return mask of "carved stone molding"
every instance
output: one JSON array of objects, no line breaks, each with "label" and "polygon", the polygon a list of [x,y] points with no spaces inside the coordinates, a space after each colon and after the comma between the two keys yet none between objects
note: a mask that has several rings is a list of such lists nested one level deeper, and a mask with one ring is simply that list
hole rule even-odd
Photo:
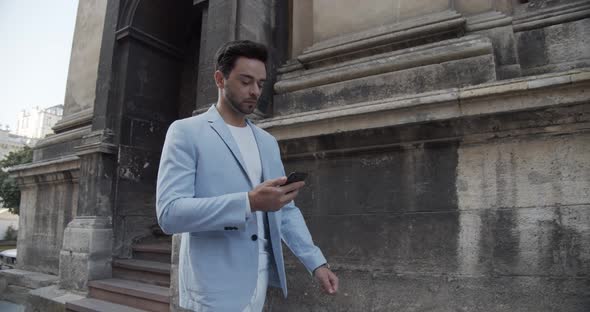
[{"label": "carved stone molding", "polygon": [[444,41],[388,53],[347,62],[332,66],[304,71],[293,72],[282,75],[274,86],[275,92],[279,94],[334,83],[416,67],[444,62],[492,53],[492,45],[488,39],[480,36],[468,36],[462,38]]},{"label": "carved stone molding", "polygon": [[12,167],[8,169],[10,175],[16,179],[19,187],[24,188],[36,186],[42,184],[75,183],[77,182],[79,175],[80,161],[78,156],[68,156],[57,159],[54,160],[21,165]]},{"label": "carved stone molding", "polygon": [[75,128],[77,128],[91,124],[93,116],[93,109],[89,108],[73,114],[66,116],[56,123],[51,129],[58,133]]},{"label": "carved stone molding", "polygon": [[515,18],[513,22],[515,32],[519,32],[536,29],[558,24],[579,20],[590,16],[590,3],[587,1],[579,1],[577,2],[571,3],[561,6],[538,11],[521,17]]},{"label": "carved stone molding", "polygon": [[121,29],[116,32],[116,39],[119,40],[129,39],[130,38],[148,46],[149,47],[154,49],[169,57],[179,60],[183,60],[183,53],[180,49],[173,45],[165,41],[147,33],[135,27],[131,26],[128,26]]},{"label": "carved stone molding", "polygon": [[398,23],[383,26],[369,30],[334,38],[319,42],[304,50],[302,54],[296,59],[306,67],[310,68],[356,58],[360,55],[362,56],[415,46],[439,38],[444,34],[452,34],[456,36],[462,33],[464,29],[465,19],[457,12],[450,10],[430,15]]},{"label": "carved stone molding", "polygon": [[506,15],[500,12],[495,11],[491,11],[469,17],[466,22],[466,31],[470,32],[484,30],[499,27],[511,25],[513,20],[512,17]]},{"label": "carved stone molding", "polygon": [[110,129],[105,129],[92,132],[89,134],[83,137],[82,144],[79,146],[75,147],[76,153],[77,156],[93,153],[115,154],[118,152],[118,148],[116,144],[112,143],[114,135]]},{"label": "carved stone molding", "polygon": [[264,120],[257,125],[274,135],[279,141],[335,133],[400,125],[481,115],[505,113],[515,111],[536,109],[545,107],[569,105],[590,101],[590,96],[587,91],[590,86],[590,71],[586,69],[495,82],[462,88],[456,88],[351,105],[288,115]]}]

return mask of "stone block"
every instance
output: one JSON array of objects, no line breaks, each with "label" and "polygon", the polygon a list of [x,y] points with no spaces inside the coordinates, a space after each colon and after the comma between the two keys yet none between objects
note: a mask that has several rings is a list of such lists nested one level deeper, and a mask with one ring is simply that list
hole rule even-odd
[{"label": "stone block", "polygon": [[461,13],[465,15],[471,15],[480,13],[492,10],[494,1],[488,0],[452,0],[454,9]]},{"label": "stone block", "polygon": [[312,68],[335,64],[347,61],[353,61],[359,58],[422,45],[434,42],[438,42],[457,37],[462,31],[466,20],[453,10],[447,10],[442,12],[408,20],[401,23],[388,24],[363,31],[339,36],[328,40],[317,41],[296,59],[308,68]]},{"label": "stone block", "polygon": [[460,209],[494,209],[506,207],[532,207],[562,205],[580,205],[587,204],[590,197],[590,182],[587,178],[590,174],[590,145],[586,143],[590,138],[588,134],[579,133],[575,135],[560,136],[521,140],[507,140],[485,145],[464,145],[459,148],[459,163],[457,174],[457,194]]},{"label": "stone block", "polygon": [[121,124],[122,129],[121,133],[127,134],[122,136],[120,144],[126,146],[132,146],[149,150],[160,150],[163,144],[165,136],[169,123],[165,122],[161,122],[154,120],[134,119],[136,118],[123,117]]},{"label": "stone block", "polygon": [[590,65],[590,41],[585,34],[590,30],[590,21],[587,17],[590,13],[590,6],[580,1],[570,7],[564,6],[544,15],[535,15],[515,20],[516,40],[520,62],[524,74],[528,75],[567,70],[574,68],[586,67]]},{"label": "stone block", "polygon": [[458,263],[456,254],[459,229],[458,222],[458,213],[450,211],[437,213],[371,214],[353,214],[321,216],[309,216],[307,222],[315,241],[330,262],[351,270],[371,270],[395,273],[422,274],[443,274],[457,271]]},{"label": "stone block", "polygon": [[77,217],[67,226],[64,236],[64,244],[60,252],[59,270],[60,274],[60,286],[66,289],[86,290],[88,280],[107,278],[111,277],[111,264],[113,237],[111,222],[109,218],[99,217]]},{"label": "stone block", "polygon": [[589,282],[584,279],[558,279],[520,276],[510,277],[502,277],[495,279],[466,277],[398,275],[386,274],[374,271],[357,271],[342,269],[335,270],[341,280],[339,293],[334,297],[323,294],[316,283],[300,268],[290,268],[288,272],[289,297],[285,300],[278,289],[270,289],[267,295],[265,311],[350,311],[458,311],[467,312],[488,311],[509,312],[516,311],[537,312],[562,311],[581,312],[586,311],[590,303]]},{"label": "stone block", "polygon": [[84,295],[72,293],[54,286],[50,286],[41,288],[31,291],[29,296],[29,300],[26,304],[26,312],[66,312],[66,308],[65,306],[66,302],[78,300],[85,298]]},{"label": "stone block", "polygon": [[498,79],[506,79],[521,76],[520,68],[520,64],[518,56],[518,52],[516,46],[516,41],[512,26],[509,24],[507,25],[498,26],[488,29],[480,30],[474,33],[486,36],[492,40],[495,59],[497,66]]},{"label": "stone block", "polygon": [[0,294],[0,299],[21,305],[26,303],[29,299],[29,292],[31,289],[24,287],[13,285],[8,285]]},{"label": "stone block", "polygon": [[34,289],[51,285],[57,283],[58,279],[57,275],[51,275],[37,272],[27,271],[16,269],[9,270],[4,270],[0,271],[0,277],[5,283],[9,285],[14,285]]},{"label": "stone block", "polygon": [[313,36],[314,42],[319,42],[337,36],[361,31],[382,25],[395,22],[398,14],[395,2],[383,0],[374,0],[366,1],[362,6],[353,0],[346,0],[339,2],[337,6],[333,1],[327,0],[314,0],[312,9],[313,15]]},{"label": "stone block", "polygon": [[436,212],[454,210],[457,206],[454,185],[455,169],[457,165],[456,145],[451,143],[445,146],[428,145],[421,148],[407,148],[399,147],[386,150],[369,150],[341,156],[307,161],[285,162],[287,171],[300,171],[312,173],[306,182],[306,186],[295,201],[305,214],[324,215],[357,213],[398,213],[418,211]]},{"label": "stone block", "polygon": [[546,54],[550,63],[557,63],[570,62],[574,60],[590,59],[590,37],[587,35],[590,30],[590,18],[586,18],[578,21],[551,26],[544,28],[545,38]]},{"label": "stone block", "polygon": [[495,238],[494,255],[494,271],[501,275],[526,275],[562,277],[566,276],[577,277],[586,277],[590,275],[590,227],[588,226],[590,219],[589,205],[575,207],[537,208],[523,208],[496,211],[497,218],[493,233]]},{"label": "stone block", "polygon": [[393,97],[461,86],[477,84],[495,80],[496,78],[494,60],[491,54],[433,64],[416,64],[416,67],[364,77],[346,81],[275,95],[275,115],[280,116],[323,109],[331,107],[341,107],[362,102],[380,100]]},{"label": "stone block", "polygon": [[397,12],[398,20],[401,21],[413,18],[427,16],[432,14],[442,12],[451,9],[452,5],[450,1],[442,0],[417,1],[415,0],[399,0],[398,5]]}]

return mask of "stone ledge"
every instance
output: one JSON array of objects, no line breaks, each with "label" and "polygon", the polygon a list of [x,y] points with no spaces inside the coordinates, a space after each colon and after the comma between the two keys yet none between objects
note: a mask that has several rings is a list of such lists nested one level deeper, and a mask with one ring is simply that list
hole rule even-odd
[{"label": "stone ledge", "polygon": [[590,3],[583,1],[570,4],[537,12],[533,14],[518,18],[515,18],[513,22],[515,32],[527,31],[530,30],[549,26],[578,20],[590,16]]},{"label": "stone ledge", "polygon": [[472,32],[489,29],[497,27],[506,26],[511,25],[513,20],[512,17],[506,15],[500,12],[492,11],[480,14],[467,18],[466,25],[465,27],[467,32]]},{"label": "stone ledge", "polygon": [[58,277],[54,275],[16,269],[12,269],[8,270],[4,270],[0,271],[0,299],[20,304],[24,304],[30,301],[30,294],[31,290],[54,285],[58,282]]},{"label": "stone ledge", "polygon": [[37,288],[44,287],[57,283],[58,277],[54,275],[47,274],[36,272],[28,271],[17,269],[12,269],[10,270],[4,270],[0,271],[0,277],[8,282],[9,285],[14,285],[33,289]]},{"label": "stone ledge", "polygon": [[307,66],[328,59],[337,57],[341,58],[343,57],[348,58],[353,54],[365,50],[369,50],[375,48],[380,48],[387,45],[394,45],[398,43],[412,41],[440,35],[442,33],[460,33],[463,29],[465,22],[465,18],[455,11],[450,10],[444,12],[410,20],[402,23],[397,23],[376,28],[349,35],[342,36],[317,43],[306,49],[297,59]]},{"label": "stone ledge", "polygon": [[284,75],[274,86],[275,93],[280,94],[354,79],[428,65],[435,64],[482,55],[493,54],[492,45],[489,39],[481,36],[470,36],[462,38],[396,51],[373,57],[369,57],[335,66],[324,68],[320,71],[312,70]]},{"label": "stone ledge", "polygon": [[82,141],[80,145],[75,147],[76,155],[80,156],[93,153],[116,154],[118,151],[118,145],[113,143],[112,144],[114,135],[110,129],[105,129],[101,130],[93,131],[82,137]]},{"label": "stone ledge", "polygon": [[389,99],[305,112],[264,120],[257,125],[270,132],[279,140],[284,140],[351,131],[392,126],[489,114],[495,114],[554,106],[571,105],[590,100],[587,90],[590,83],[590,69],[580,69],[566,72],[501,81],[462,88],[455,88]]},{"label": "stone ledge", "polygon": [[70,129],[88,125],[92,122],[93,114],[93,109],[89,108],[64,117],[51,128],[57,133],[63,132]]},{"label": "stone ledge", "polygon": [[60,158],[51,160],[15,166],[8,169],[8,171],[13,177],[20,178],[38,175],[47,174],[53,174],[57,172],[70,171],[79,170],[79,156],[66,156]]},{"label": "stone ledge", "polygon": [[77,128],[49,136],[41,140],[35,145],[35,149],[39,149],[47,146],[79,139],[80,139],[91,131],[91,125]]},{"label": "stone ledge", "polygon": [[64,312],[66,311],[66,303],[69,302],[79,300],[85,298],[84,294],[74,293],[58,288],[58,286],[53,285],[51,286],[45,287],[34,290],[32,290],[29,294],[28,302],[26,303],[27,311],[31,311]]}]

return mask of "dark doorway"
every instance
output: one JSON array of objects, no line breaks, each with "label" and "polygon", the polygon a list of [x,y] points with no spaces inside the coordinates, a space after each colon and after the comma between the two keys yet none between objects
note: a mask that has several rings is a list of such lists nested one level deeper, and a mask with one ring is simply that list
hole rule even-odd
[{"label": "dark doorway", "polygon": [[162,147],[167,129],[174,120],[191,116],[195,108],[200,44],[203,13],[202,4],[194,5],[192,0],[142,0],[123,2],[116,39],[113,82],[116,96],[110,99],[112,106],[117,108],[114,118],[120,131],[117,175],[115,181],[113,224],[115,236],[114,256],[120,258],[132,257],[131,247],[133,243],[152,241],[166,242],[171,239],[162,233],[157,225],[155,210],[155,195],[157,172]]}]

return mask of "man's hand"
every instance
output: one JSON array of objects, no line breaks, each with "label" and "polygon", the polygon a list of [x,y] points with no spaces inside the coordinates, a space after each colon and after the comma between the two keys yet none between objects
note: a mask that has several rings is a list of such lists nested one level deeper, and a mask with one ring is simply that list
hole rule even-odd
[{"label": "man's hand", "polygon": [[303,182],[297,182],[282,186],[286,182],[287,178],[284,177],[266,181],[260,184],[248,193],[250,204],[251,212],[260,211],[275,212],[291,201],[298,195],[298,190],[306,184]]},{"label": "man's hand", "polygon": [[338,291],[338,278],[327,266],[321,266],[314,271],[314,275],[316,279],[321,286],[324,292],[333,295]]}]

